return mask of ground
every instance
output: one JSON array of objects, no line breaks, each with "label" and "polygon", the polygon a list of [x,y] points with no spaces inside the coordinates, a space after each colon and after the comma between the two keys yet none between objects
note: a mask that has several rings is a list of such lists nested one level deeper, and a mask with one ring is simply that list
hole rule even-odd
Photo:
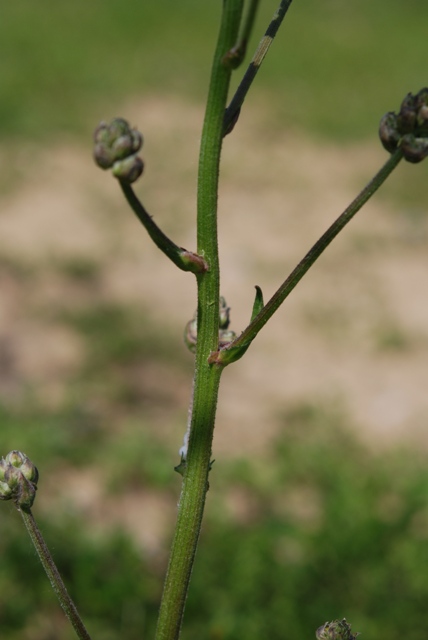
[{"label": "ground", "polygon": [[[275,418],[286,406],[309,398],[343,408],[362,439],[371,447],[388,446],[401,440],[427,445],[428,395],[426,391],[428,343],[427,267],[428,217],[420,208],[381,194],[374,197],[341,234],[257,338],[243,360],[225,371],[220,394],[214,456],[262,454],[278,428]],[[183,328],[195,311],[196,291],[193,275],[179,272],[153,245],[124,201],[115,179],[95,167],[88,146],[65,141],[46,148],[27,147],[13,154],[20,168],[11,174],[10,184],[4,185],[0,199],[0,395],[8,402],[19,403],[28,387],[46,407],[61,406],[67,393],[67,386],[83,359],[85,347],[80,333],[48,313],[51,308],[70,310],[95,302],[142,307],[150,322],[173,336],[181,353]],[[232,328],[239,332],[249,320],[255,285],[260,285],[266,300],[315,241],[388,157],[377,141],[346,145],[326,144],[286,128],[271,131],[263,104],[244,112],[233,134],[225,139],[220,197],[219,236],[223,294],[232,309]],[[135,189],[158,224],[180,245],[195,250],[195,198],[198,146],[203,110],[195,105],[154,96],[124,105],[122,114],[141,129],[146,141],[142,152],[147,168]],[[163,363],[153,366],[139,381],[148,396],[152,393],[176,399],[185,417],[192,376],[175,378],[174,370]],[[80,268],[97,268],[97,277],[84,290],[68,277],[67,270]],[[178,450],[182,437],[175,426],[163,428]],[[409,167],[398,167],[404,176]]]}]

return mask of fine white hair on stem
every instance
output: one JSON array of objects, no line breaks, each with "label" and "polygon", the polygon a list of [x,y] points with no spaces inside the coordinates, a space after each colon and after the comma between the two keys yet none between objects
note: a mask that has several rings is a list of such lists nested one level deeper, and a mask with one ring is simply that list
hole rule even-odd
[{"label": "fine white hair on stem", "polygon": [[181,461],[185,461],[187,457],[187,453],[190,434],[192,413],[193,409],[194,386],[195,382],[193,378],[191,396],[188,411],[187,426],[186,431],[184,435],[182,447],[179,450],[179,454],[181,457]]}]

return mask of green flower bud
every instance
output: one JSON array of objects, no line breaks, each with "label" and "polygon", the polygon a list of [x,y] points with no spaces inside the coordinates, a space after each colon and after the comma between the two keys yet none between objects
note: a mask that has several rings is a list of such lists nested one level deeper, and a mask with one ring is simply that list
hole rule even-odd
[{"label": "green flower bud", "polygon": [[113,164],[115,159],[113,150],[107,146],[100,143],[96,143],[94,149],[94,159],[96,163],[100,168],[105,169],[110,168]]},{"label": "green flower bud", "polygon": [[384,147],[388,152],[393,153],[397,148],[401,137],[398,128],[397,115],[393,112],[388,112],[381,119],[379,127],[379,136]]},{"label": "green flower bud", "polygon": [[222,296],[220,297],[219,318],[219,325],[220,329],[227,329],[230,323],[230,309],[227,305],[225,298]]},{"label": "green flower bud", "polygon": [[117,160],[125,158],[138,152],[142,145],[142,137],[140,133],[133,129],[130,133],[123,135],[119,137],[113,142],[112,147],[112,151],[114,152],[114,156]]},{"label": "green flower bud", "polygon": [[5,479],[5,475],[8,464],[3,457],[0,461],[0,481],[2,481]]},{"label": "green flower bud", "polygon": [[413,131],[416,124],[417,106],[417,98],[413,94],[409,93],[404,99],[401,105],[397,120],[399,129],[402,134],[414,132]]},{"label": "green flower bud", "polygon": [[417,121],[418,129],[424,130],[424,131],[428,132],[428,105],[423,104],[418,110],[417,117]]},{"label": "green flower bud", "polygon": [[125,119],[120,117],[116,117],[111,121],[110,125],[106,125],[107,131],[105,134],[106,139],[108,138],[111,144],[118,138],[129,133],[130,129],[129,123]]},{"label": "green flower bud", "polygon": [[113,167],[113,174],[120,179],[130,183],[134,182],[141,174],[143,170],[143,161],[136,156],[143,143],[143,139],[140,133],[135,129],[131,128],[127,121],[122,118],[114,118],[111,123],[101,122],[94,132],[94,158],[96,163],[103,169],[107,169]]},{"label": "green flower bud", "polygon": [[112,172],[114,176],[123,181],[130,184],[136,181],[142,173],[144,168],[144,164],[141,158],[136,155],[132,155],[120,160],[119,160],[114,163]]},{"label": "green flower bud", "polygon": [[219,332],[219,347],[221,348],[226,346],[231,342],[237,337],[235,332],[231,330],[222,330],[220,331]]},{"label": "green flower bud", "polygon": [[346,622],[346,618],[342,620],[337,620],[332,622],[328,622],[323,625],[317,629],[316,634],[317,640],[355,640],[359,634],[357,633],[353,634],[351,631],[351,626]]},{"label": "green flower bud", "polygon": [[5,459],[6,463],[10,463],[13,466],[17,468],[21,467],[24,462],[26,458],[25,454],[23,454],[16,450],[14,450],[7,454],[7,455]]},{"label": "green flower bud", "polygon": [[417,135],[421,135],[428,136],[428,88],[423,88],[416,96],[417,123]]},{"label": "green flower bud", "polygon": [[10,452],[7,456],[0,461],[0,499],[4,500],[13,499],[18,508],[31,508],[34,501],[37,488],[38,476],[38,470],[28,457],[24,454],[15,450]]},{"label": "green flower bud", "polygon": [[427,150],[428,130],[428,88],[424,88],[415,95],[409,93],[404,99],[401,105],[398,115],[393,112],[386,113],[381,120],[379,128],[379,134],[383,145],[391,154],[400,146],[407,161],[414,163],[422,161],[428,154]]},{"label": "green flower bud", "polygon": [[416,104],[417,108],[419,108],[423,105],[428,105],[428,87],[426,87],[422,89],[416,95]]},{"label": "green flower bud", "polygon": [[0,481],[0,500],[7,500],[12,498],[12,490],[6,482]]},{"label": "green flower bud", "polygon": [[197,319],[195,314],[194,318],[187,323],[185,328],[184,335],[184,341],[189,350],[194,354],[196,350],[197,336]]},{"label": "green flower bud", "polygon": [[428,155],[428,137],[417,137],[413,134],[407,134],[403,136],[401,143],[401,148],[403,152],[404,158],[409,162],[414,163],[418,163],[425,159]]}]

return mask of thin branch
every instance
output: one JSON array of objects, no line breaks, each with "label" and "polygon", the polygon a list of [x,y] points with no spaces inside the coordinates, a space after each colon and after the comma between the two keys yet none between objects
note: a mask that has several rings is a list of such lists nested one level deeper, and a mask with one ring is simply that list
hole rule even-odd
[{"label": "thin branch", "polygon": [[260,42],[247,70],[230,103],[226,110],[224,118],[224,132],[229,132],[233,124],[238,116],[242,105],[253,81],[272,43],[283,20],[291,4],[292,0],[281,0],[280,4],[271,21],[261,41]]},{"label": "thin branch", "polygon": [[260,331],[310,268],[339,233],[379,188],[403,158],[403,152],[399,149],[390,156],[384,165],[354,200],[326,231],[303,258],[275,293],[239,337],[234,340],[227,346],[214,353],[210,357],[210,363],[226,365],[239,359]]},{"label": "thin branch", "polygon": [[229,60],[234,69],[238,68],[244,60],[246,54],[248,42],[252,32],[260,0],[250,0],[250,5],[247,11],[242,29],[239,35],[238,41],[236,43],[225,55],[225,59]]},{"label": "thin branch", "polygon": [[81,618],[73,601],[68,593],[48,548],[38,527],[32,514],[31,509],[18,508],[28,532],[51,584],[65,613],[75,630],[77,635],[80,640],[92,640]]},{"label": "thin branch", "polygon": [[195,274],[200,274],[205,272],[208,268],[204,259],[200,256],[176,245],[172,240],[170,240],[156,224],[136,195],[134,191],[130,185],[121,180],[119,182],[126,199],[136,215],[147,231],[149,235],[159,249],[177,266],[184,271],[190,271]]}]

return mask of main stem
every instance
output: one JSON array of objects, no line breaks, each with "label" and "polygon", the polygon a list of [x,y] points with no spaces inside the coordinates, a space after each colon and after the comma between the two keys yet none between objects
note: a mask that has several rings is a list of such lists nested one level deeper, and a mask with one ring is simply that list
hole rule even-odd
[{"label": "main stem", "polygon": [[218,350],[219,312],[219,268],[217,238],[217,201],[220,157],[223,133],[223,119],[231,73],[231,69],[222,63],[223,58],[236,42],[242,13],[243,0],[224,0],[222,20],[213,64],[201,143],[198,182],[197,225],[198,254],[203,257],[208,266],[207,272],[197,275],[198,293],[198,336],[196,353],[193,404],[189,445],[175,531],[160,610],[155,640],[177,640],[179,636],[188,588],[199,536],[208,486],[208,480],[219,383],[222,367],[208,364],[209,353]]}]

